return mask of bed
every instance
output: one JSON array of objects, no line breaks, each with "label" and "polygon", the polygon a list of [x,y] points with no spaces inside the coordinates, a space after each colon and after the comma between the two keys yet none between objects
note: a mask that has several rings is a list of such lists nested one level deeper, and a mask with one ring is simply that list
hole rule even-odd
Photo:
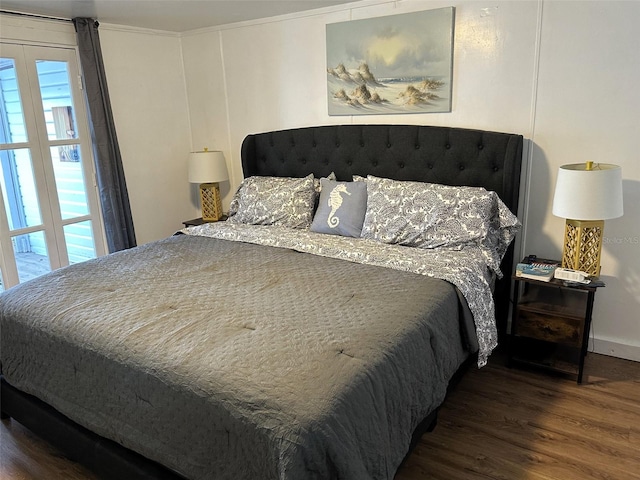
[{"label": "bed", "polygon": [[[391,479],[420,434],[432,427],[452,379],[470,362],[482,367],[505,331],[509,284],[500,271],[511,272],[523,141],[520,135],[457,128],[398,125],[343,125],[310,127],[247,135],[241,147],[244,180],[232,202],[229,221],[188,228],[169,238],[59,270],[4,292],[0,297],[2,389],[2,412],[57,444],[67,454],[107,478],[270,479]],[[416,235],[393,214],[395,207],[419,218],[425,198],[437,204],[429,235]],[[326,233],[343,204],[354,208],[338,218],[344,231]],[[455,216],[455,226],[442,218],[443,208]],[[352,214],[360,230],[349,231]],[[406,209],[407,194],[416,204]]]}]

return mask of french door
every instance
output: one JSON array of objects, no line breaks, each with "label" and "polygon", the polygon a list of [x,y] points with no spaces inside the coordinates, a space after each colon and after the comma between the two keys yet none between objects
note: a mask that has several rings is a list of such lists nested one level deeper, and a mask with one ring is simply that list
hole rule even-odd
[{"label": "french door", "polygon": [[49,47],[0,43],[0,291],[57,268],[105,254],[105,250],[92,157],[92,148],[76,53],[73,48]]}]

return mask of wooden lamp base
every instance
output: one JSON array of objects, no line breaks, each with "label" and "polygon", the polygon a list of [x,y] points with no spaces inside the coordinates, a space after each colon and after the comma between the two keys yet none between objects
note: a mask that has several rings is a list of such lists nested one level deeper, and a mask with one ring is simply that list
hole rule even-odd
[{"label": "wooden lamp base", "polygon": [[208,222],[217,221],[221,219],[223,215],[219,187],[218,183],[202,183],[200,186],[200,192],[202,211],[202,216],[203,220]]},{"label": "wooden lamp base", "polygon": [[599,276],[600,272],[600,263],[603,238],[604,220],[589,221],[585,221],[566,219],[562,261],[562,267],[582,271],[592,276]]}]

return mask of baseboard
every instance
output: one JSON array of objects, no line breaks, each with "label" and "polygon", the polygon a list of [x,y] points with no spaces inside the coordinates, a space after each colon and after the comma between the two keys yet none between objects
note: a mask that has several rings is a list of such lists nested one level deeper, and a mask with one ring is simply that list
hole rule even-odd
[{"label": "baseboard", "polygon": [[640,362],[640,345],[633,345],[622,343],[613,339],[594,338],[590,339],[589,351],[619,358]]}]

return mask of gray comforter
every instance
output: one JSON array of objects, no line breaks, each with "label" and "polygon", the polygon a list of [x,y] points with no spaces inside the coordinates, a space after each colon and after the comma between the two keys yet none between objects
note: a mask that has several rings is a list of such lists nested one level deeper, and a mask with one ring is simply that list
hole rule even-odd
[{"label": "gray comforter", "polygon": [[467,356],[461,338],[458,297],[452,284],[427,276],[272,247],[202,237],[182,235],[56,271],[0,294],[2,373],[10,384],[42,399],[73,420],[193,479],[391,479],[406,452],[413,430],[426,415],[443,401],[449,379]]}]

